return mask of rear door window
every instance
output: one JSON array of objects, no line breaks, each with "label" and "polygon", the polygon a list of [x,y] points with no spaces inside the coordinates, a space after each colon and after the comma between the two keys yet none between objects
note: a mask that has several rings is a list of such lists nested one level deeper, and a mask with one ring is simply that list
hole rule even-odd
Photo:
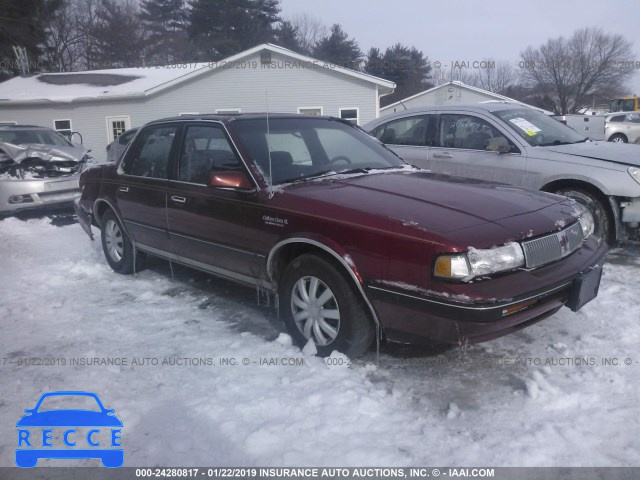
[{"label": "rear door window", "polygon": [[170,155],[172,147],[178,128],[177,126],[158,125],[146,128],[141,134],[135,145],[125,170],[127,174],[136,176],[154,178],[167,178],[167,174]]},{"label": "rear door window", "polygon": [[383,143],[393,145],[424,146],[430,145],[430,131],[434,129],[430,127],[430,120],[432,116],[423,115],[404,118],[392,121],[376,129],[374,135]]}]

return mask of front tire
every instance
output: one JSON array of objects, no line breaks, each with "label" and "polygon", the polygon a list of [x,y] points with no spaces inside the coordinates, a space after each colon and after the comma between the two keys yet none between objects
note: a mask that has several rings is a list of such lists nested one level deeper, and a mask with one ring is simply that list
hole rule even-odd
[{"label": "front tire", "polygon": [[103,216],[101,222],[101,237],[103,249],[106,259],[111,268],[117,273],[124,274],[130,274],[144,269],[144,254],[139,252],[135,252],[132,244],[118,219],[113,212],[109,210]]},{"label": "front tire", "polygon": [[360,296],[344,276],[330,263],[317,255],[305,254],[293,260],[287,267],[283,275],[280,287],[280,311],[291,335],[297,345],[302,347],[311,339],[316,346],[319,357],[326,357],[336,350],[352,358],[362,355],[371,345],[374,335],[373,323]]},{"label": "front tire", "polygon": [[618,133],[611,136],[608,141],[610,142],[619,143],[628,143],[628,139],[627,138],[624,134]]},{"label": "front tire", "polygon": [[615,237],[613,234],[613,221],[608,209],[600,197],[586,190],[578,188],[567,187],[557,190],[555,193],[566,196],[576,201],[588,209],[592,214],[594,221],[594,234],[598,236],[610,244],[615,243]]}]

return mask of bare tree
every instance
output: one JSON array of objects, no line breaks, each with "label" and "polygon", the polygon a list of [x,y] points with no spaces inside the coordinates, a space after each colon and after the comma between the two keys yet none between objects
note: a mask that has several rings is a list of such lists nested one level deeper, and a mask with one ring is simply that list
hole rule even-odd
[{"label": "bare tree", "polygon": [[631,43],[620,35],[605,34],[600,28],[592,27],[578,30],[568,40],[563,37],[550,40],[539,48],[529,47],[521,53],[521,65],[523,69],[523,79],[527,85],[534,89],[542,96],[547,95],[550,99],[556,112],[562,114],[579,112],[604,98],[614,96],[623,91],[626,81],[633,75]]},{"label": "bare tree", "polygon": [[48,18],[47,35],[44,50],[45,57],[50,69],[61,71],[72,71],[80,69],[82,65],[84,55],[83,44],[84,44],[83,35],[80,23],[80,12],[82,7],[79,0],[65,0],[61,9],[53,15]]},{"label": "bare tree", "polygon": [[318,18],[307,13],[293,15],[289,21],[291,25],[296,31],[296,35],[298,43],[305,53],[311,54],[322,39],[328,36],[329,32],[327,28]]},{"label": "bare tree", "polygon": [[514,84],[518,80],[518,75],[513,67],[509,62],[501,61],[495,61],[491,57],[480,62],[480,69],[473,74],[470,80],[470,84],[488,91],[499,94],[504,95],[508,88]]},{"label": "bare tree", "polygon": [[436,86],[446,84],[454,81],[458,81],[468,85],[473,85],[473,74],[468,69],[457,67],[449,68],[445,67],[441,67],[434,70],[433,76],[433,80]]}]

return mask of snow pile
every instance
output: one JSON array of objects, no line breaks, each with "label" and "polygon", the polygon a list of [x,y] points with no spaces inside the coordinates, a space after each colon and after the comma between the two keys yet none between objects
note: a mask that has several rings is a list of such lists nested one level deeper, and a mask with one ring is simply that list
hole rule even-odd
[{"label": "snow pile", "polygon": [[[637,297],[640,280],[632,257],[617,256],[617,263],[607,265],[600,297],[575,315],[567,310],[525,330],[487,344],[435,353],[419,348],[386,346],[378,359],[373,352],[348,367],[349,359],[336,353],[327,361],[314,356],[312,345],[298,350],[272,313],[255,307],[255,292],[178,267],[174,281],[165,262],[151,261],[148,269],[135,276],[117,276],[107,267],[98,242],[91,243],[77,224],[56,228],[46,218],[24,222],[13,218],[0,221],[1,245],[0,362],[7,357],[0,379],[0,426],[9,433],[26,408],[32,408],[42,392],[61,390],[92,390],[123,422],[124,466],[351,466],[462,465],[525,466],[631,466],[640,464],[639,357],[640,330]],[[14,466],[15,435],[0,437],[0,466]],[[72,359],[126,359],[126,364],[69,365]],[[67,364],[24,366],[24,358],[66,359]],[[41,460],[41,465],[98,465],[98,460],[76,461]],[[620,365],[601,365],[603,358],[619,358]],[[576,362],[593,358],[597,365]]]}]

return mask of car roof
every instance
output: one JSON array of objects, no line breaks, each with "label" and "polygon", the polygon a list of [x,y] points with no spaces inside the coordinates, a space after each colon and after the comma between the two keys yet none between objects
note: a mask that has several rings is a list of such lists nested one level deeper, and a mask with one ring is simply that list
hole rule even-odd
[{"label": "car roof", "polygon": [[631,115],[640,115],[640,112],[636,111],[626,111],[622,112],[616,112],[607,114],[607,118],[610,117],[616,116]]},{"label": "car roof", "polygon": [[52,128],[34,125],[2,125],[1,127],[0,125],[0,130],[22,130],[26,129],[31,130],[53,130]]},{"label": "car roof", "polygon": [[536,111],[540,111],[538,109],[514,102],[502,101],[489,101],[481,103],[446,105],[437,105],[411,108],[386,115],[374,120],[365,126],[372,126],[377,125],[394,118],[402,117],[408,115],[416,115],[437,112],[457,111],[462,110],[477,113],[483,113],[500,111],[518,109],[526,109]]},{"label": "car roof", "polygon": [[337,120],[346,123],[350,122],[335,117],[318,115],[310,115],[287,113],[277,113],[255,112],[253,113],[239,113],[217,114],[186,114],[178,116],[163,118],[149,122],[148,125],[158,123],[172,122],[195,121],[201,120],[206,121],[219,121],[224,123],[228,123],[242,119],[281,119],[285,118],[292,119],[314,119]]}]

